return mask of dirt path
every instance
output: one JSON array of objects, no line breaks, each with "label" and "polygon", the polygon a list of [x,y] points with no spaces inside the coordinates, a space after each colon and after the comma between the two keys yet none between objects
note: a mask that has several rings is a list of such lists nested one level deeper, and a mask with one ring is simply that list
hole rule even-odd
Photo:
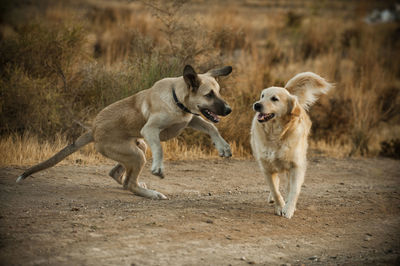
[{"label": "dirt path", "polygon": [[400,161],[377,159],[334,159],[314,156],[310,161],[306,179],[294,218],[288,220],[274,215],[272,205],[266,203],[267,187],[254,161],[221,160],[166,162],[166,179],[161,180],[149,174],[148,165],[141,178],[148,186],[162,192],[171,198],[167,201],[146,200],[121,189],[107,174],[111,166],[60,166],[38,174],[19,185],[15,184],[15,177],[22,172],[19,168],[0,168],[0,195],[1,199],[0,228],[0,264],[36,265],[41,264],[64,265],[194,265],[299,264],[396,264],[400,263]]}]

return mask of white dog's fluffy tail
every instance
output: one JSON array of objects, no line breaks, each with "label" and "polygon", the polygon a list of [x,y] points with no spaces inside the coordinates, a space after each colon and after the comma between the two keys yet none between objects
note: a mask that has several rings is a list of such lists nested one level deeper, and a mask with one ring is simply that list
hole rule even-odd
[{"label": "white dog's fluffy tail", "polygon": [[324,79],[318,75],[314,73],[310,72],[304,72],[298,74],[294,77],[288,81],[285,87],[289,92],[297,97],[299,102],[302,107],[306,110],[317,100],[319,95],[327,93],[333,86],[333,85],[329,83]]}]

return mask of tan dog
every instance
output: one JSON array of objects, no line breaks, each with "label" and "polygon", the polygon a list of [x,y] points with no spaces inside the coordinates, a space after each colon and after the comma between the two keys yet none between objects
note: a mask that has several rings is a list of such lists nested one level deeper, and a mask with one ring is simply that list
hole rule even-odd
[{"label": "tan dog", "polygon": [[156,191],[147,189],[145,185],[139,184],[138,178],[146,161],[145,157],[146,145],[142,138],[149,144],[153,155],[153,160],[151,170],[153,174],[163,178],[163,153],[160,141],[168,140],[177,136],[182,132],[184,128],[189,127],[209,134],[220,155],[224,157],[231,157],[230,146],[220,135],[216,127],[199,116],[201,112],[209,120],[215,123],[219,121],[218,115],[227,116],[232,110],[220,96],[220,87],[215,78],[219,76],[225,76],[231,73],[233,67],[229,66],[209,71],[204,74],[197,74],[191,66],[187,65],[184,69],[183,76],[174,78],[166,78],[157,82],[150,88],[110,105],[101,111],[95,119],[92,129],[78,138],[73,144],[69,145],[46,161],[32,167],[18,177],[17,183],[34,173],[53,166],[83,146],[94,141],[96,150],[105,156],[119,163],[109,173],[115,180],[137,195],[154,199],[167,199],[164,195]]},{"label": "tan dog", "polygon": [[[325,93],[331,88],[331,85],[318,75],[310,72],[298,74],[289,81],[284,88],[278,87],[270,87],[262,91],[260,100],[252,106],[257,113],[253,119],[251,131],[251,145],[254,157],[256,158],[270,188],[270,193],[269,202],[275,202],[275,214],[290,218],[293,216],[296,206],[297,201],[304,179],[306,168],[306,154],[308,146],[307,140],[311,126],[311,121],[306,111],[317,99],[318,95]],[[279,179],[278,174],[286,174],[288,175],[288,193],[286,203],[279,191]]]}]

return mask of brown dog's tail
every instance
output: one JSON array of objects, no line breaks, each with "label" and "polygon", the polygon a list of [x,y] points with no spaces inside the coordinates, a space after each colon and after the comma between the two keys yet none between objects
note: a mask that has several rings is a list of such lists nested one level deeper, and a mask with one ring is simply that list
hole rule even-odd
[{"label": "brown dog's tail", "polygon": [[27,177],[35,173],[53,166],[55,165],[68,156],[73,153],[80,149],[82,147],[94,141],[94,139],[91,131],[89,131],[82,135],[73,143],[67,146],[63,149],[47,160],[36,165],[31,167],[18,177],[16,181],[17,183],[22,181],[23,180]]}]

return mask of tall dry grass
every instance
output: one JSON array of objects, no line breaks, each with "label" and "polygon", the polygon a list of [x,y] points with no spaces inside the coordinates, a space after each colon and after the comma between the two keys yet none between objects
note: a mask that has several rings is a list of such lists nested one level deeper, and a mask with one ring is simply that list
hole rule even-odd
[{"label": "tall dry grass", "polygon": [[[58,134],[50,141],[42,140],[36,135],[28,133],[22,135],[16,134],[9,135],[0,139],[0,150],[5,152],[0,153],[0,167],[15,165],[21,166],[26,165],[32,165],[45,160],[49,158],[69,144],[65,135]],[[162,148],[166,151],[165,156],[165,160],[190,160],[211,158],[215,159],[219,158],[218,153],[207,148],[207,146],[198,145],[190,147],[181,141],[173,139],[162,144]],[[97,153],[93,144],[89,144],[59,163],[62,164],[74,164],[78,165],[97,164],[112,164],[116,163]],[[234,142],[230,143],[232,151],[237,158],[245,159],[250,158],[250,154],[244,150],[242,146]],[[151,152],[149,148],[146,153],[146,157],[149,161],[151,157]]]},{"label": "tall dry grass", "polygon": [[[2,164],[32,164],[39,161],[60,147],[60,138],[65,145],[84,131],[74,120],[89,124],[96,113],[109,104],[151,86],[156,81],[164,77],[179,76],[185,64],[190,63],[201,72],[220,65],[232,65],[234,70],[231,76],[220,79],[222,93],[233,108],[233,112],[218,125],[222,135],[234,146],[234,156],[250,156],[249,130],[253,112],[250,108],[263,88],[274,85],[282,86],[294,75],[303,71],[316,72],[335,84],[336,89],[319,101],[310,111],[313,124],[311,139],[313,148],[324,147],[331,155],[336,148],[338,154],[370,156],[380,154],[382,141],[386,150],[397,150],[385,147],[397,139],[400,132],[399,102],[400,78],[400,54],[399,23],[368,25],[363,22],[363,17],[374,8],[388,5],[380,1],[349,1],[345,3],[337,1],[273,1],[266,3],[250,1],[232,1],[228,7],[214,1],[192,2],[182,0],[125,2],[113,1],[96,2],[83,0],[54,2],[42,0],[34,3],[22,2],[10,3],[2,9],[4,13],[0,26],[0,132],[4,150],[12,150],[12,142],[15,146],[38,145],[39,158],[22,152],[3,152]],[[180,137],[166,144],[166,159],[217,156],[207,135],[187,129]],[[41,152],[40,145],[53,143],[53,148]],[[88,162],[101,161],[98,157],[91,161],[90,154],[83,160]],[[31,157],[21,158],[19,154],[27,154]]]}]

